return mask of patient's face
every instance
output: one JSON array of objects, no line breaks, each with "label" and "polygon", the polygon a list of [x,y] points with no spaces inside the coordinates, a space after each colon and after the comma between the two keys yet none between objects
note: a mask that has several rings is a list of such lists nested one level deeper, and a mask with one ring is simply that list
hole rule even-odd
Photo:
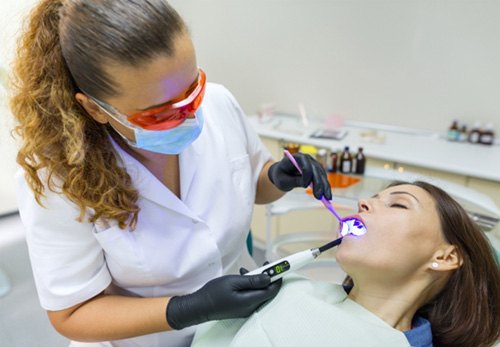
[{"label": "patient's face", "polygon": [[424,269],[429,263],[434,252],[444,241],[434,200],[426,191],[419,187],[411,185],[402,185],[389,188],[372,197],[359,202],[359,215],[364,221],[368,231],[364,236],[346,236],[337,251],[337,260],[345,271],[354,278],[358,276],[373,276],[389,280],[397,280],[403,277],[416,275],[419,268]]}]

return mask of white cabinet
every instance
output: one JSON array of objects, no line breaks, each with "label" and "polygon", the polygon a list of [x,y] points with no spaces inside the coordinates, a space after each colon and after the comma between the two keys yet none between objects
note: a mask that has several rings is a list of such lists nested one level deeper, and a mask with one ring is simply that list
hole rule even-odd
[{"label": "white cabinet", "polygon": [[380,168],[389,169],[393,169],[394,167],[394,163],[389,161],[372,158],[368,156],[366,158],[366,165],[368,166]]},{"label": "white cabinet", "polygon": [[493,199],[497,206],[500,206],[500,183],[488,180],[480,179],[472,177],[467,177],[467,186],[478,191],[483,193],[487,195]]},{"label": "white cabinet", "polygon": [[280,141],[264,137],[260,137],[262,142],[271,153],[271,154],[275,160],[280,160],[283,156],[283,149],[281,146]]}]

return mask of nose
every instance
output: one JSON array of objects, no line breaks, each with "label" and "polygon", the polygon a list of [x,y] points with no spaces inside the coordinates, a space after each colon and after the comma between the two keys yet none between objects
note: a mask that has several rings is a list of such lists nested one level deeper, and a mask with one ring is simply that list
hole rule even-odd
[{"label": "nose", "polygon": [[371,207],[368,201],[369,200],[361,199],[358,203],[358,212],[367,212],[371,210]]}]

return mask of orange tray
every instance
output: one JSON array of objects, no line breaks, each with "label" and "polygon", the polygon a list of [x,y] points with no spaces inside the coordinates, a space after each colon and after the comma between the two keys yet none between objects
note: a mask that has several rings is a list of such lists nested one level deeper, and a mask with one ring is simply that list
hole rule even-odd
[{"label": "orange tray", "polygon": [[[337,188],[347,188],[357,183],[362,179],[360,178],[351,176],[343,174],[337,173],[328,173],[327,177],[332,189]],[[312,189],[307,187],[306,191],[308,194],[312,194]]]}]

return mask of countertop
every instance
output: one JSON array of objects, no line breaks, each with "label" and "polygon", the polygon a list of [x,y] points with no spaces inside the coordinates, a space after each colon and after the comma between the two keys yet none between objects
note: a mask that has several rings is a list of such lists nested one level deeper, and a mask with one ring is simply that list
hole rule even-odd
[{"label": "countertop", "polygon": [[[321,139],[311,138],[310,134],[323,127],[320,122],[310,121],[304,125],[300,118],[287,115],[273,115],[264,117],[249,116],[249,120],[260,136],[286,141],[312,145],[338,151],[342,150],[344,146],[349,146],[352,152],[357,151],[357,147],[363,147],[365,155],[372,158],[403,164],[412,165],[461,175],[500,182],[500,144],[486,145],[447,141],[442,134],[424,130],[403,128],[362,122],[346,122],[339,129],[347,131],[347,135],[341,140]],[[380,143],[376,140],[384,139]]]}]

